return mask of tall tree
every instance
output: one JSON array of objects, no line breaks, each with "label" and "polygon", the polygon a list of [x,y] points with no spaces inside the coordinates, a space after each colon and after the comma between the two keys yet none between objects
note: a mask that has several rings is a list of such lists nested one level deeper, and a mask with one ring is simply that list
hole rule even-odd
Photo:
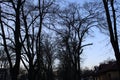
[{"label": "tall tree", "polygon": [[[20,14],[21,5],[25,2],[22,0],[9,0],[8,2],[4,1],[6,2],[2,2],[1,7],[0,14],[0,19],[1,29],[1,33],[3,41],[3,45],[7,56],[10,67],[10,71],[11,77],[12,80],[17,80],[18,78],[20,64],[21,54],[21,49],[22,45],[21,47],[22,42],[20,40],[21,33],[20,30],[21,27],[20,22],[20,16],[21,12]],[[14,49],[15,57],[15,62],[13,65],[12,62],[10,55],[10,50],[9,52],[8,47],[12,47],[10,48]],[[13,46],[10,46],[7,44],[12,43]],[[12,30],[11,31],[9,30],[8,29],[8,28]],[[11,10],[11,11],[9,10],[10,8]],[[12,35],[9,34],[13,33],[12,34]],[[9,11],[6,11],[7,10]]]},{"label": "tall tree", "polygon": [[[46,57],[44,55],[45,51],[43,49],[44,46],[42,40],[44,39],[43,35],[44,35],[43,31],[45,27],[45,25],[50,21],[46,20],[49,19],[49,15],[53,13],[53,9],[55,5],[55,1],[53,0],[38,0],[38,3],[34,5],[34,4],[28,1],[28,2],[26,1],[24,5],[22,7],[22,25],[23,27],[21,28],[23,33],[24,33],[21,37],[21,41],[25,41],[24,42],[22,45],[23,49],[22,50],[22,61],[24,65],[28,72],[28,79],[31,80],[39,79],[43,80],[47,78],[45,77],[47,72],[46,68],[44,64],[45,64],[44,58]],[[25,64],[26,61],[29,64]],[[50,55],[49,53],[46,54]],[[51,63],[50,64],[51,66]]]},{"label": "tall tree", "polygon": [[80,80],[81,72],[80,66],[82,65],[80,65],[81,59],[81,55],[83,52],[84,47],[92,44],[83,44],[83,43],[85,40],[94,21],[91,19],[95,16],[90,14],[89,13],[85,15],[81,15],[81,10],[84,10],[77,5],[79,4],[73,4],[75,3],[70,4],[58,13],[58,17],[59,21],[58,19],[59,26],[61,26],[58,30],[54,30],[58,33],[59,38],[58,39],[59,46],[57,47],[59,48],[58,51],[60,57],[59,57],[61,65],[63,72],[62,71],[63,75],[63,77],[62,75],[63,80]]},{"label": "tall tree", "polygon": [[36,36],[35,36],[37,32],[35,34],[35,25],[36,27],[35,23],[36,24],[35,22],[38,18],[39,16],[36,12],[36,10],[35,5],[30,2],[31,1],[26,1],[22,7],[21,11],[22,15],[21,13],[22,20],[21,20],[23,28],[22,26],[21,30],[22,28],[22,33],[23,33],[21,37],[21,41],[24,41],[22,45],[22,53],[21,57],[22,56],[21,60],[28,73],[28,79],[31,80],[35,80],[35,79],[37,72],[36,74],[36,70],[35,67],[36,69],[36,64],[33,62],[35,62],[36,52],[35,53],[36,49],[35,46],[36,40]]},{"label": "tall tree", "polygon": [[55,45],[56,47],[55,42],[52,38],[53,37],[49,37],[51,36],[47,34],[46,36],[44,33],[44,37],[42,41],[42,49],[44,57],[45,73],[46,75],[46,80],[54,80],[53,68],[53,64],[55,59],[55,54],[56,50]]},{"label": "tall tree", "polygon": [[[119,67],[120,67],[120,52],[119,45],[118,32],[117,28],[118,29],[117,23],[117,19],[115,7],[115,0],[102,0],[104,7],[106,15],[107,23],[107,25],[109,33],[110,41],[114,51],[115,56],[117,61],[118,67]],[[119,72],[120,72],[120,68],[119,68]]]}]

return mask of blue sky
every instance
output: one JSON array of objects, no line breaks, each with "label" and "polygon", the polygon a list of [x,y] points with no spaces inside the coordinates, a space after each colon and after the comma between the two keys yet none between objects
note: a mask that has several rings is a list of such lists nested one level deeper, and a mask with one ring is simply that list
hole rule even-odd
[{"label": "blue sky", "polygon": [[[86,43],[91,43],[92,41],[93,45],[92,46],[86,47],[84,52],[82,56],[83,60],[82,64],[81,64],[83,68],[87,67],[92,68],[96,65],[100,65],[98,64],[108,59],[115,59],[113,50],[110,43],[109,42],[109,38],[110,37],[106,36],[97,29],[94,28],[93,30],[95,31],[91,34],[95,36],[93,37],[88,37],[86,41]],[[94,1],[92,0],[66,0],[64,1],[75,2],[82,4],[81,5],[85,2]]]},{"label": "blue sky", "polygon": [[109,42],[109,38],[110,37],[106,36],[97,29],[94,29],[94,32],[91,34],[95,36],[93,37],[88,37],[86,41],[86,42],[90,43],[91,41],[93,44],[93,45],[86,48],[85,49],[84,53],[82,57],[83,57],[83,62],[82,67],[85,68],[86,67],[93,68],[93,66],[98,65],[100,65],[98,64],[108,59],[115,59],[114,55],[113,50],[110,43]]}]

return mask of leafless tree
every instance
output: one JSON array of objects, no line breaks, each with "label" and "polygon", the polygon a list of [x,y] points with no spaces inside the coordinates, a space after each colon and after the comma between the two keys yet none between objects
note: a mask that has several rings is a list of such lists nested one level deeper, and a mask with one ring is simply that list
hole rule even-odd
[{"label": "leafless tree", "polygon": [[[20,39],[21,34],[20,27],[21,29],[20,20],[20,15],[21,5],[25,2],[22,0],[9,0],[9,2],[2,2],[1,5],[2,5],[0,9],[1,9],[0,12],[0,16],[1,32],[1,36],[3,40],[2,42],[3,42],[2,44],[4,47],[8,60],[10,67],[11,79],[13,80],[17,80],[17,77],[19,73],[19,69],[21,56],[21,47],[22,47],[21,45],[22,43]],[[12,62],[10,55],[10,50],[9,52],[8,47],[11,47],[9,48],[14,49],[14,53],[16,58],[15,57],[15,62],[13,65]],[[9,43],[10,43],[14,46],[9,46]]]},{"label": "leafless tree", "polygon": [[[28,79],[30,80],[41,79],[41,80],[45,79],[45,74],[47,70],[46,69],[44,61],[44,56],[45,50],[43,50],[44,44],[43,46],[42,40],[45,38],[43,37],[44,33],[42,36],[43,30],[44,28],[49,21],[48,22],[49,16],[51,13],[52,15],[54,8],[53,10],[55,3],[54,5],[55,1],[53,0],[38,0],[38,3],[37,4],[33,6],[33,5],[29,5],[31,4],[30,2],[28,6],[28,2],[25,3],[22,7],[22,27],[23,25],[22,32],[24,33],[21,37],[21,41],[25,41],[24,42],[22,45],[22,49],[23,47],[22,51],[23,55],[22,53],[22,59],[21,59],[25,67],[28,71]],[[50,55],[49,53],[45,53],[47,54],[46,56]],[[50,62],[50,66],[52,65]],[[27,65],[26,63],[27,61]]]},{"label": "leafless tree", "polygon": [[120,16],[119,11],[120,6],[118,1],[116,0],[102,0],[97,2],[93,2],[89,3],[92,4],[86,7],[88,7],[87,9],[93,8],[91,9],[93,10],[90,10],[92,13],[97,14],[95,19],[97,20],[97,28],[99,28],[101,32],[107,35],[108,37],[109,35],[109,39],[111,44],[114,51],[115,56],[117,61],[118,66],[120,67],[120,58],[119,43],[119,33],[120,29],[118,28],[119,26],[119,14]]},{"label": "leafless tree", "polygon": [[[116,0],[102,0],[104,7],[106,15],[107,26],[106,26],[108,29],[110,40],[112,46],[114,51],[115,56],[117,61],[118,67],[120,67],[120,52],[119,45],[118,30],[118,24],[120,23],[117,23],[117,19],[118,21],[117,17],[118,19],[116,12],[117,14],[117,9],[116,11],[115,6],[118,6],[116,5],[115,4]],[[120,73],[120,68],[119,71]]]},{"label": "leafless tree", "polygon": [[79,4],[73,4],[75,3],[70,4],[59,12],[58,15],[59,21],[58,19],[59,26],[60,26],[58,30],[56,28],[55,30],[57,33],[59,37],[57,39],[59,46],[58,45],[58,50],[60,61],[62,67],[63,73],[62,71],[63,77],[62,75],[63,79],[64,80],[80,80],[81,71],[80,66],[81,59],[81,55],[83,52],[84,47],[87,46],[92,45],[91,43],[85,44],[82,43],[86,40],[86,38],[89,33],[91,27],[93,26],[94,20],[91,19],[95,16],[93,15],[88,12],[88,14],[84,15],[81,14],[81,10],[84,10],[77,5]]}]

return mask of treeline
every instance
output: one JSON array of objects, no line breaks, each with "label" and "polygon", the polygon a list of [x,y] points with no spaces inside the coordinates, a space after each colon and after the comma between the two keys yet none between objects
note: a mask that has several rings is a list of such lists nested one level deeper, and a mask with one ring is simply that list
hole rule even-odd
[{"label": "treeline", "polygon": [[[113,47],[118,64],[120,63],[119,50],[119,45],[118,41],[119,39],[118,35],[119,29],[117,30],[119,23],[117,23],[118,18],[117,20],[116,15],[119,19],[119,13],[117,13],[119,5],[113,0],[109,0],[111,1],[106,0],[102,2],[93,2],[85,3],[84,5],[80,6],[80,4],[74,3],[69,3],[66,5],[62,4],[58,1],[54,0],[34,0],[36,1],[28,0],[4,0],[0,1],[0,38],[1,40],[0,45],[1,50],[0,54],[3,65],[1,64],[2,69],[3,68],[9,68],[10,72],[11,80],[18,80],[19,72],[20,72],[20,68],[21,62],[25,68],[27,72],[27,76],[28,80],[53,80],[57,78],[61,80],[80,80],[81,78],[81,55],[84,51],[85,47],[86,47],[93,44],[91,43],[83,43],[88,39],[86,38],[92,34],[92,28],[98,28],[103,32],[109,35],[110,36]],[[57,57],[60,61],[58,69],[57,77],[55,76],[54,67],[54,61]],[[111,25],[109,25],[110,20],[111,21]],[[114,8],[114,5],[118,5],[116,6]],[[110,8],[105,6],[110,6]]]}]

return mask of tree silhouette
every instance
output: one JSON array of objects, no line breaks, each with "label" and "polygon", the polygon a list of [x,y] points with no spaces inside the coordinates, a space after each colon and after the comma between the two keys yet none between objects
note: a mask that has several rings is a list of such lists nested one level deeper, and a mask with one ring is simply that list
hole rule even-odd
[{"label": "tree silhouette", "polygon": [[[108,29],[109,33],[110,41],[114,51],[118,66],[119,68],[120,66],[120,54],[119,45],[118,32],[117,27],[118,29],[117,24],[117,19],[115,7],[115,0],[102,0],[103,2],[104,7],[106,15]],[[109,5],[111,8],[111,13],[109,7]],[[120,68],[119,71],[120,73]],[[111,15],[112,13],[112,17]]]},{"label": "tree silhouette", "polygon": [[[1,5],[3,5],[5,3],[4,7],[2,6],[0,8],[1,9],[0,12],[0,18],[1,30],[1,34],[3,41],[2,45],[3,45],[7,56],[10,67],[11,79],[13,80],[17,80],[17,77],[19,73],[19,69],[21,56],[21,49],[22,45],[21,47],[22,42],[20,40],[20,34],[21,36],[20,30],[21,26],[20,25],[20,11],[21,5],[25,2],[21,0],[14,1],[12,0],[8,1],[10,2],[6,2],[1,3]],[[14,49],[15,55],[16,59],[15,57],[15,62],[13,66],[12,61],[10,54],[10,50],[9,52],[8,47],[10,47]],[[10,30],[7,30],[7,33],[6,30],[7,29],[9,29],[7,28],[11,29],[11,31],[10,33],[14,34],[13,35],[12,37],[9,33],[9,32]],[[12,47],[7,44],[10,42],[11,42],[13,46]],[[12,22],[14,26],[12,26],[9,24],[8,23],[8,22]],[[6,11],[5,9],[4,11],[5,7],[8,11],[6,13]],[[10,8],[11,10],[11,11],[9,10]],[[8,7],[9,9],[6,8]],[[6,26],[6,28],[4,27]],[[14,39],[13,37],[14,35]]]},{"label": "tree silhouette", "polygon": [[61,76],[63,80],[80,80],[81,74],[80,64],[81,60],[81,55],[83,52],[84,47],[91,45],[93,44],[89,43],[91,44],[87,43],[89,44],[83,44],[83,43],[85,40],[94,21],[93,22],[91,17],[93,17],[93,16],[89,14],[84,17],[82,17],[83,15],[82,16],[80,12],[81,8],[76,4],[69,4],[68,6],[61,10],[58,14],[58,20],[59,18],[58,22],[61,27],[61,28],[57,29],[59,30],[55,29],[55,30],[57,33],[59,37],[57,38],[58,48],[58,57],[60,60],[60,68]]}]

